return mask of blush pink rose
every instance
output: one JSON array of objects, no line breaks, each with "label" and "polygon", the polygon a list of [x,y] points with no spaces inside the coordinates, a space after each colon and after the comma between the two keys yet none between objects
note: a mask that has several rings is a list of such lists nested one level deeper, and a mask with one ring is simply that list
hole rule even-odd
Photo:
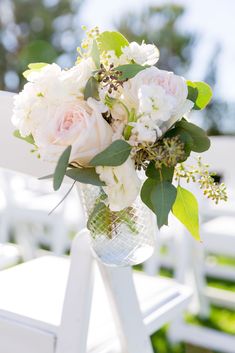
[{"label": "blush pink rose", "polygon": [[78,99],[58,106],[53,113],[50,108],[51,119],[47,119],[48,125],[44,122],[35,129],[34,139],[39,148],[39,152],[44,160],[57,161],[62,152],[68,145],[72,145],[72,149],[70,161],[74,161],[82,165],[87,165],[92,158],[107,147],[112,141],[112,129],[102,116],[99,107],[94,104],[89,105],[86,101]]}]

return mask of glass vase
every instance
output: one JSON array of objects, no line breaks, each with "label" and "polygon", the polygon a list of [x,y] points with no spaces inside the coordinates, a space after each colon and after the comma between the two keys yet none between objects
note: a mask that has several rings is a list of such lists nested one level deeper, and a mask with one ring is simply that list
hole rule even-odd
[{"label": "glass vase", "polygon": [[111,211],[107,205],[106,198],[102,188],[86,184],[82,184],[82,195],[87,217],[87,226],[90,232],[90,242],[92,251],[96,258],[106,265],[113,266],[130,266],[140,264],[149,258],[153,253],[155,246],[155,219],[152,213],[143,203],[139,196],[131,206],[122,210],[117,212]]}]

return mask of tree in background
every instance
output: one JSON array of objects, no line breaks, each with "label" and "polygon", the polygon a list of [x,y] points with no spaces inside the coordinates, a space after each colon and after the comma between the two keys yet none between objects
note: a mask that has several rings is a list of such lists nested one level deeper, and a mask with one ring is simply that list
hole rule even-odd
[{"label": "tree in background", "polygon": [[14,91],[18,91],[22,84],[22,79],[21,72],[25,70],[29,62],[51,62],[56,61],[63,66],[70,66],[74,62],[76,55],[76,48],[80,40],[80,26],[78,20],[78,11],[82,0],[0,0],[0,89]]},{"label": "tree in background", "polygon": [[217,89],[216,84],[217,83],[218,61],[221,50],[221,46],[219,44],[215,46],[214,51],[211,56],[210,64],[208,65],[207,74],[204,80],[212,87],[213,91],[213,98],[210,104],[206,108],[203,114],[203,118],[205,122],[207,129],[208,134],[210,135],[231,134],[235,134],[234,120],[235,116],[235,104],[224,101],[217,93]]},{"label": "tree in background", "polygon": [[143,40],[147,43],[152,43],[160,48],[160,59],[157,65],[159,68],[175,72],[179,74],[185,73],[190,67],[192,51],[192,46],[195,41],[195,35],[191,33],[182,32],[179,27],[179,22],[186,11],[183,6],[171,4],[166,4],[168,5],[156,6],[147,8],[143,13],[139,14],[131,13],[122,18],[116,25],[119,31],[123,33],[127,37],[129,41],[133,41],[142,42]]}]

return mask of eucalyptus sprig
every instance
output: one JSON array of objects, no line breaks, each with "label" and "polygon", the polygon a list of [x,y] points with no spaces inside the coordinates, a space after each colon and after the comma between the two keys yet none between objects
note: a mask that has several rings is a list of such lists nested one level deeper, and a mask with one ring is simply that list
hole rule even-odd
[{"label": "eucalyptus sprig", "polygon": [[215,173],[211,173],[209,170],[209,165],[202,162],[202,158],[198,157],[196,160],[196,165],[189,166],[184,163],[178,164],[175,169],[175,178],[179,183],[181,178],[185,179],[187,183],[192,182],[198,183],[201,189],[203,190],[203,194],[208,198],[213,200],[217,205],[219,201],[227,201],[228,197],[226,187],[224,183],[219,183],[214,180]]}]

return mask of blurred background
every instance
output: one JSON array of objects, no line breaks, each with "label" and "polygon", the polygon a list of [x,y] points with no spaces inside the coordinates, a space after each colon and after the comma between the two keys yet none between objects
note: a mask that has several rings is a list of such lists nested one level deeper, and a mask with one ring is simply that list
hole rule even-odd
[{"label": "blurred background", "polygon": [[[64,67],[72,66],[76,58],[76,49],[84,35],[81,26],[86,25],[89,29],[98,25],[101,30],[119,30],[131,41],[154,43],[160,50],[160,60],[156,65],[161,68],[172,71],[190,80],[205,81],[211,85],[214,93],[213,100],[203,112],[194,112],[191,119],[207,130],[210,135],[235,135],[235,72],[234,68],[235,56],[234,25],[235,9],[235,1],[229,0],[184,0],[179,1],[141,0],[118,0],[114,1],[100,0],[0,0],[0,90],[18,92],[25,82],[22,73],[30,62],[55,62]],[[69,250],[70,241],[82,222],[78,216],[79,210],[73,197],[55,214],[50,222],[46,221],[45,205],[55,205],[60,195],[48,196],[49,186],[41,186],[37,181],[25,180],[19,177],[2,175],[2,209],[15,207],[18,223],[20,218],[21,232],[15,237],[14,229],[8,230],[7,218],[1,222],[1,240],[17,242],[23,246],[25,259],[34,256],[35,249],[40,246],[45,250],[52,249],[61,254]],[[186,321],[202,327],[208,327],[235,336],[235,301],[230,305],[219,305],[212,303],[208,315],[187,314]],[[209,270],[204,277],[210,286],[235,294],[235,247],[234,254],[215,254],[208,250],[207,259],[209,265],[232,266],[231,275]],[[165,328],[152,337],[154,348],[158,353],[170,353],[209,352],[203,348],[183,343],[175,345],[169,341]],[[162,246],[159,253],[163,260],[154,271],[171,277],[175,266],[167,260],[167,252],[174,251],[167,242],[162,241]],[[26,210],[30,209],[31,224],[25,224]],[[59,245],[56,236],[59,228],[62,240]],[[205,222],[211,221],[212,216],[204,215]],[[228,214],[225,210],[223,215],[234,218],[235,213]],[[27,196],[22,204],[22,195],[27,189]],[[62,213],[65,221],[58,227]],[[46,235],[51,232],[51,242]],[[32,201],[37,194],[37,203]],[[23,233],[28,234],[28,238],[22,237]],[[37,229],[33,225],[37,218]],[[167,234],[166,239],[172,239]],[[234,159],[230,162],[234,166]],[[216,151],[220,153],[220,148]]]}]

